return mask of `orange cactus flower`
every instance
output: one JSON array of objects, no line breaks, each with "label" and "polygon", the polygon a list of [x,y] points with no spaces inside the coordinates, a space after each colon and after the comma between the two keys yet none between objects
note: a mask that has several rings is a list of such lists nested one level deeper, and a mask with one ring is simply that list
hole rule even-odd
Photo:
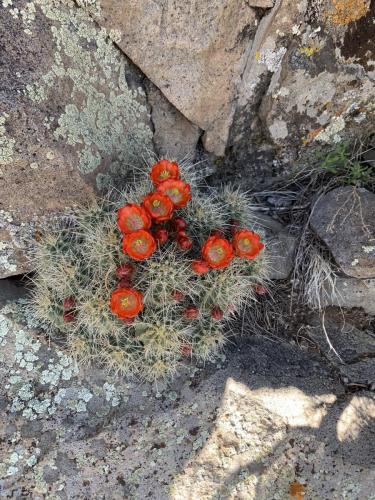
[{"label": "orange cactus flower", "polygon": [[175,208],[181,208],[186,206],[188,202],[191,198],[190,189],[190,185],[181,180],[170,179],[165,181],[158,185],[157,189],[171,199],[173,203]]},{"label": "orange cactus flower", "polygon": [[147,195],[144,199],[143,204],[146,210],[151,217],[157,222],[162,222],[171,219],[173,212],[174,207],[172,202],[170,198],[164,194],[158,192],[154,192]]},{"label": "orange cactus flower", "polygon": [[111,312],[120,318],[120,319],[133,318],[138,315],[144,306],[143,301],[143,297],[142,293],[134,289],[130,288],[119,288],[112,292],[110,303]]},{"label": "orange cactus flower", "polygon": [[149,229],[151,226],[151,221],[150,217],[144,208],[136,204],[128,204],[118,210],[117,215],[117,221],[119,229],[122,233],[127,234],[143,229]]},{"label": "orange cactus flower", "polygon": [[215,269],[224,268],[228,266],[231,261],[233,257],[233,250],[232,246],[228,240],[215,236],[210,236],[202,247],[202,255],[204,259],[208,264],[211,268]]},{"label": "orange cactus flower", "polygon": [[179,179],[180,177],[179,168],[177,163],[168,160],[162,159],[152,166],[150,174],[151,179],[155,186],[157,186],[162,182],[168,179]]},{"label": "orange cactus flower", "polygon": [[127,254],[135,260],[141,261],[146,259],[152,255],[156,248],[156,242],[153,236],[147,231],[144,230],[140,230],[129,234],[124,237],[123,242],[123,252]]},{"label": "orange cactus flower", "polygon": [[236,255],[240,257],[250,259],[254,259],[264,247],[264,244],[259,240],[261,239],[260,235],[249,230],[244,229],[237,231],[233,238],[233,245]]}]

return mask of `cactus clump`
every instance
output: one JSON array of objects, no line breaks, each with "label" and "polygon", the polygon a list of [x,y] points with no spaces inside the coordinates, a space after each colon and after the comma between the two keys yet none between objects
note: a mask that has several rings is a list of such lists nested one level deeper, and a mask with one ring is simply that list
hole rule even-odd
[{"label": "cactus clump", "polygon": [[201,180],[192,166],[162,160],[135,175],[133,184],[123,191],[78,211],[69,225],[43,237],[35,251],[35,273],[31,304],[32,315],[53,336],[58,335],[72,356],[83,362],[97,362],[120,374],[135,375],[150,380],[172,375],[184,359],[212,360],[227,341],[231,321],[246,304],[255,300],[257,287],[264,287],[266,266],[259,234],[252,231],[246,194],[227,186],[220,192],[200,188]]}]

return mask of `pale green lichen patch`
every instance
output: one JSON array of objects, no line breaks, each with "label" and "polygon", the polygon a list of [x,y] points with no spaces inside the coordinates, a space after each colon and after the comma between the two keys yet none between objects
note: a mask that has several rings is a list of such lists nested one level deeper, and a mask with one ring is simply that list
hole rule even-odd
[{"label": "pale green lichen patch", "polygon": [[7,136],[6,131],[5,125],[8,114],[3,114],[0,118],[0,165],[5,165],[11,163],[13,159],[13,155],[15,143],[14,139]]},{"label": "pale green lichen patch", "polygon": [[10,325],[10,324],[9,320],[2,314],[0,314],[0,347],[1,347],[5,346],[7,342],[6,338],[9,331]]},{"label": "pale green lichen patch", "polygon": [[[0,347],[8,349],[0,361],[7,366],[4,386],[9,402],[8,410],[12,413],[19,413],[26,421],[41,420],[46,421],[58,412],[67,411],[77,414],[88,412],[88,403],[97,395],[94,413],[96,417],[106,415],[125,398],[120,395],[113,384],[108,381],[104,381],[103,385],[94,385],[93,390],[81,384],[78,379],[79,373],[76,361],[57,349],[51,349],[35,337],[30,329],[35,326],[29,314],[24,300],[20,299],[17,304],[7,305],[0,310]],[[33,462],[31,455],[28,460]]]},{"label": "pale green lichen patch", "polygon": [[118,406],[120,403],[120,398],[118,394],[114,385],[105,382],[103,386],[103,389],[105,393],[105,397],[106,401],[110,403],[112,407]]},{"label": "pale green lichen patch", "polygon": [[[37,81],[27,86],[26,93],[33,102],[40,103],[48,99],[55,88],[62,85],[72,88],[69,100],[65,105],[64,111],[58,118],[58,125],[54,132],[55,138],[64,140],[69,145],[78,147],[79,155],[78,169],[85,174],[92,172],[101,165],[103,158],[109,158],[111,171],[111,162],[124,166],[139,162],[141,158],[141,151],[151,147],[152,134],[146,107],[142,103],[145,94],[141,88],[132,89],[127,86],[125,75],[129,69],[125,57],[113,44],[112,39],[118,39],[119,34],[115,32],[108,33],[105,29],[99,29],[85,12],[70,2],[66,2],[66,7],[47,0],[37,0],[33,3],[39,6],[46,17],[53,22],[51,30],[55,46],[54,61],[50,70]],[[79,5],[90,8],[97,6],[98,2],[82,0]],[[98,186],[103,187],[102,183],[98,178]]]}]

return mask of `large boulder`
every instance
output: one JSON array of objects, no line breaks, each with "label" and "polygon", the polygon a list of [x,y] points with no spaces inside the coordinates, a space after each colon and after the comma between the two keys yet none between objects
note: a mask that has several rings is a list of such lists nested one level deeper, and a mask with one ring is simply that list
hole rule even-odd
[{"label": "large boulder", "polygon": [[365,189],[360,189],[350,186],[336,188],[319,199],[315,205],[310,220],[311,226],[328,247],[338,265],[346,275],[358,278],[375,278],[375,195]]},{"label": "large boulder", "polygon": [[[204,131],[203,143],[208,151],[220,156],[225,152],[242,167],[251,170],[259,157],[268,158],[265,153],[270,146],[285,164],[311,146],[334,143],[351,134],[361,132],[373,115],[372,102],[375,96],[373,59],[374,55],[373,25],[374,3],[367,0],[315,0],[311,2],[284,0],[223,1],[217,0],[188,2],[145,0],[134,2],[127,0],[104,0],[100,2],[80,2],[101,25],[118,31],[118,45],[142,70],[180,112]],[[263,164],[263,173],[272,173],[272,167]]]},{"label": "large boulder", "polygon": [[[94,5],[89,4],[88,8],[99,24],[118,31],[118,45],[161,91],[182,114],[205,131],[204,141],[207,150],[219,154],[223,154],[227,144],[228,134],[234,108],[233,101],[251,42],[255,34],[260,13],[251,7],[252,2],[227,0],[194,1],[184,2],[169,0],[163,2],[151,0],[101,0],[99,9]],[[267,0],[253,2],[256,7],[268,8],[272,6],[272,1]]]}]

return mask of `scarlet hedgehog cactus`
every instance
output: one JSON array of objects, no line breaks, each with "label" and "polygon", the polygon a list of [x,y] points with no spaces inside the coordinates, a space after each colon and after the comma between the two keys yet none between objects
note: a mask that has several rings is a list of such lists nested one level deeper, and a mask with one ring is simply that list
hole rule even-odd
[{"label": "scarlet hedgehog cactus", "polygon": [[247,195],[227,185],[222,191],[201,192],[199,170],[188,164],[162,159],[140,173],[134,171],[134,183],[121,192],[78,212],[68,226],[60,228],[37,243],[35,251],[35,285],[30,308],[34,317],[51,335],[66,339],[66,346],[71,355],[84,362],[99,362],[115,373],[139,376],[149,380],[173,375],[180,363],[189,360],[213,360],[225,343],[230,321],[248,304],[255,306],[266,287],[266,266],[261,235],[256,232],[251,219]]}]

